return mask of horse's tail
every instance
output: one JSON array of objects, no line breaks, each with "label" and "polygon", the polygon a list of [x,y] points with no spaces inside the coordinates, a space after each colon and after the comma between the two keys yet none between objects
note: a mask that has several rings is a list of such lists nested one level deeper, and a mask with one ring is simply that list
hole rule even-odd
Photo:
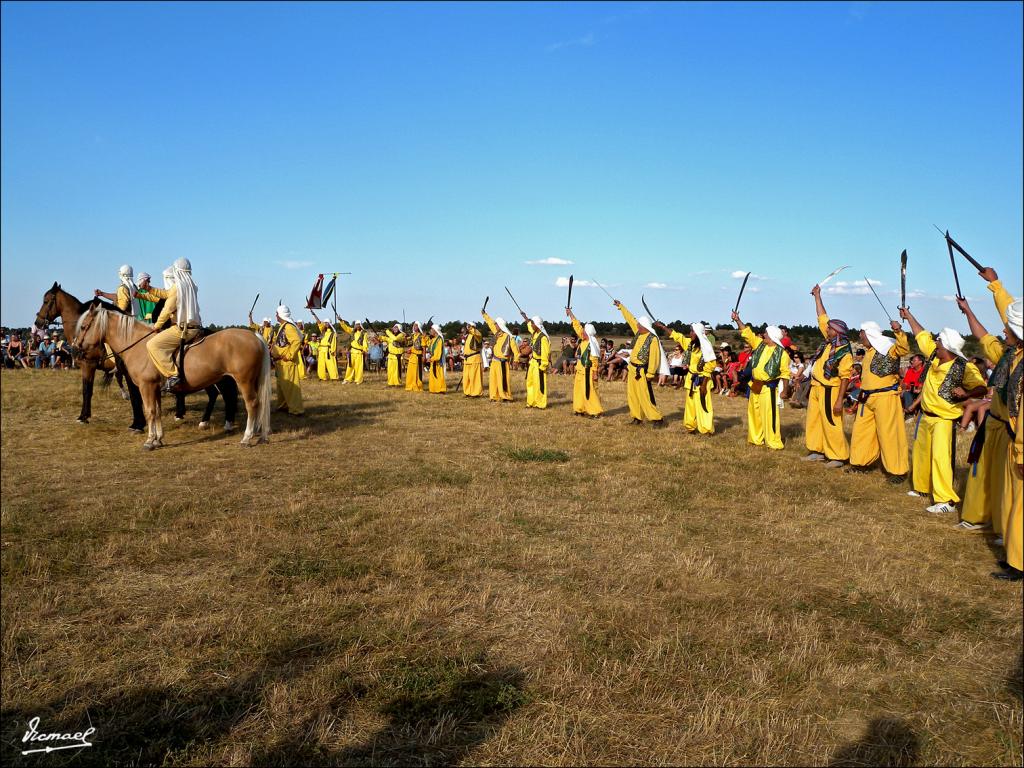
[{"label": "horse's tail", "polygon": [[261,435],[266,441],[269,437],[270,433],[272,384],[271,379],[271,362],[269,349],[265,341],[259,337],[263,355],[262,365],[258,385],[259,408],[258,425]]}]

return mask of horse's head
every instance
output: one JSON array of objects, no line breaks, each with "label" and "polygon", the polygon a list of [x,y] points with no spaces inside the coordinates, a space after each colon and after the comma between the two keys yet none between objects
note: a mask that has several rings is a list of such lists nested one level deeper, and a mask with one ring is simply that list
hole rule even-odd
[{"label": "horse's head", "polygon": [[53,285],[44,295],[42,304],[39,311],[36,316],[34,323],[34,328],[45,329],[52,322],[53,322],[60,313],[58,306],[58,298],[61,291],[60,285],[55,281]]},{"label": "horse's head", "polygon": [[106,325],[106,311],[101,305],[98,299],[94,299],[80,316],[75,329],[75,336],[73,342],[73,347],[80,350],[101,346]]}]

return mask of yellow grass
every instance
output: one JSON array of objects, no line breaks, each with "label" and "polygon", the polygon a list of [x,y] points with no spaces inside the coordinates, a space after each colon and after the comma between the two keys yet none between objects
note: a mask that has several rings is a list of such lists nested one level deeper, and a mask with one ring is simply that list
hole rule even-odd
[{"label": "yellow grass", "polygon": [[[621,383],[601,386],[609,416],[597,422],[571,417],[568,379],[553,377],[550,411],[526,411],[518,378],[514,405],[385,390],[377,375],[359,387],[306,381],[307,418],[275,417],[271,445],[246,450],[231,436],[196,429],[202,399],[192,397],[186,423],[165,419],[167,447],[149,455],[126,429],[130,411],[114,390],[97,391],[92,425],[76,426],[79,384],[76,373],[5,371],[2,377],[2,694],[4,757],[22,764],[108,762],[127,764],[443,763],[502,764],[1021,764],[1021,587],[991,580],[995,557],[983,536],[959,533],[878,475],[852,476],[801,463],[803,410],[782,411],[788,448],[779,454],[745,445],[745,402],[715,397],[719,434],[709,439],[682,434],[679,392],[659,390],[672,429],[630,427]],[[43,731],[97,729],[91,749],[20,757],[26,721],[37,714]]]}]

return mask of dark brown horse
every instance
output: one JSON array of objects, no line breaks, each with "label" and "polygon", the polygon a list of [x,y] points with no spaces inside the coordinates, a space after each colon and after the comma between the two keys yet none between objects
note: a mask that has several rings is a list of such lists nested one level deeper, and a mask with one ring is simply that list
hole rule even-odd
[{"label": "dark brown horse", "polygon": [[[133,419],[130,429],[141,432],[147,427],[140,392],[125,371],[118,370],[117,362],[102,344],[97,347],[73,349],[82,375],[82,409],[76,421],[87,424],[91,416],[91,405],[96,370],[102,370],[109,376],[114,374],[125,379],[133,413]],[[44,329],[59,316],[62,320],[65,333],[73,336],[80,315],[90,307],[90,302],[83,303],[66,291],[55,281],[53,285],[44,295],[42,304],[34,322],[35,328]],[[231,432],[237,407],[237,386],[228,378],[206,389],[208,401],[200,427],[204,428],[208,424],[219,390],[223,394],[226,414],[225,430]],[[184,417],[184,397],[179,396],[176,410],[176,416]],[[74,339],[68,338],[69,344]]]},{"label": "dark brown horse", "polygon": [[[183,373],[189,391],[199,391],[228,375],[234,380],[246,404],[247,424],[241,443],[245,446],[267,441],[270,431],[270,401],[272,388],[269,350],[262,338],[248,330],[230,328],[209,335],[190,349],[184,359]],[[95,300],[80,317],[76,327],[75,345],[83,348],[108,344],[122,359],[130,377],[139,387],[143,400],[149,431],[144,448],[151,450],[162,445],[162,436],[160,389],[163,378],[150,358],[146,344],[153,336],[154,328],[129,316],[105,308]]]}]

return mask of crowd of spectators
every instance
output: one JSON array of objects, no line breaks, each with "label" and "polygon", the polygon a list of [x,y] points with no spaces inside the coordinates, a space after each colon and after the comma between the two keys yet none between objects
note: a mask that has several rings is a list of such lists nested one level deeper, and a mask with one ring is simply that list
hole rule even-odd
[{"label": "crowd of spectators", "polygon": [[70,369],[76,367],[70,346],[60,331],[47,332],[40,336],[13,331],[4,331],[2,338],[2,366],[7,369],[32,368]]}]

